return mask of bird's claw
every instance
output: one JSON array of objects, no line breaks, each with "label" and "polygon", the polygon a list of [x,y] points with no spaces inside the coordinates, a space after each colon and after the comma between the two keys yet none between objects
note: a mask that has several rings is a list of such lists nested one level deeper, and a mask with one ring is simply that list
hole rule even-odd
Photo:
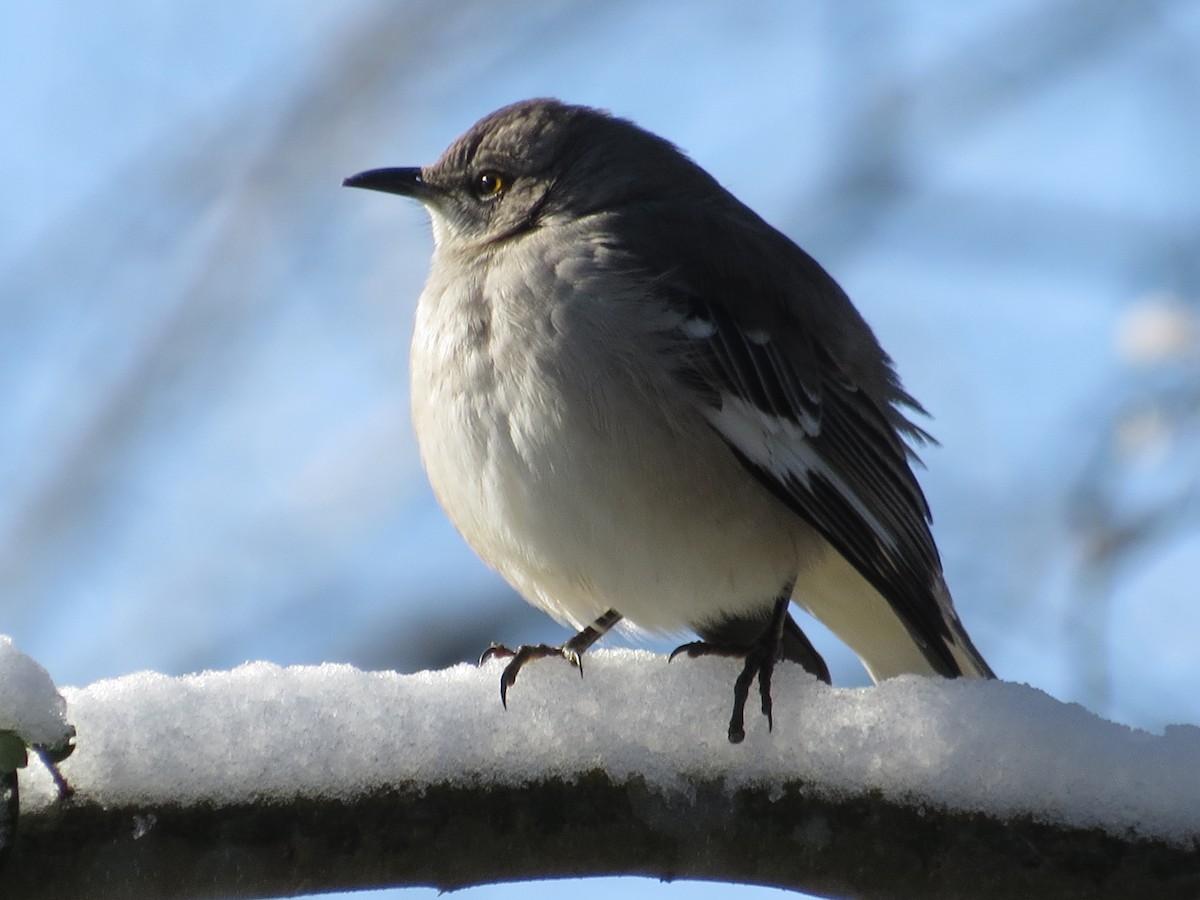
[{"label": "bird's claw", "polygon": [[685,654],[690,658],[694,658],[705,655],[726,655],[721,653],[711,645],[701,641],[695,641],[680,645],[671,652],[668,658],[668,663],[672,662],[678,655]]},{"label": "bird's claw", "polygon": [[751,685],[758,678],[761,710],[767,721],[769,730],[773,730],[773,706],[771,694],[771,684],[774,667],[779,653],[777,642],[765,635],[748,647],[740,647],[696,641],[680,645],[668,656],[668,663],[681,653],[694,659],[705,655],[744,658],[744,667],[734,684],[734,704],[728,728],[728,740],[732,743],[741,743],[745,738],[744,713]]},{"label": "bird's claw", "polygon": [[496,643],[492,643],[480,656],[477,665],[481,666],[486,662],[494,658],[508,658],[515,655],[515,651],[502,644]]},{"label": "bird's claw", "polygon": [[492,644],[481,655],[478,665],[482,665],[489,660],[506,658],[510,660],[503,670],[500,680],[500,696],[503,708],[507,709],[507,691],[516,681],[519,673],[525,664],[531,660],[552,657],[560,657],[578,669],[582,678],[583,673],[582,656],[569,642],[563,646],[539,645],[523,645],[514,650],[500,644]]}]

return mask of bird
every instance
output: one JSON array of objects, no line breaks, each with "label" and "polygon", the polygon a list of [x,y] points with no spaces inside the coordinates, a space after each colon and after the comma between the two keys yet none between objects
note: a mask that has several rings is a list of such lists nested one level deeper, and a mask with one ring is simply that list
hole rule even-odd
[{"label": "bird", "polygon": [[670,657],[733,656],[743,661],[726,736],[734,744],[745,738],[745,705],[756,680],[768,729],[773,723],[771,680],[777,662],[788,659],[828,683],[830,670],[790,612],[794,601],[854,650],[875,682],[904,673],[994,678],[956,613],[931,531],[931,512],[913,471],[917,448],[933,439],[912,418],[926,412],[902,386],[893,363],[847,294],[816,260],[739,200],[670,141],[604,110],[543,98],[512,103],[480,119],[428,166],[371,169],[344,179],[343,185],[415,198],[430,213],[434,245],[428,276],[417,305],[410,357],[412,415],[423,464],[440,505],[469,545],[530,603],[578,632],[561,645],[491,646],[480,659],[507,658],[499,689],[503,705],[523,666],[543,657],[561,657],[582,670],[582,655],[620,621],[648,634],[696,634]]}]

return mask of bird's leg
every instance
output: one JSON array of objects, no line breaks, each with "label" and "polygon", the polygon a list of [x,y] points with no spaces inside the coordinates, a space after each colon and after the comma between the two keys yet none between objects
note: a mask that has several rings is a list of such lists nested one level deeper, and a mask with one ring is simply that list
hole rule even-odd
[{"label": "bird's leg", "polygon": [[742,657],[746,662],[734,685],[734,705],[728,729],[728,738],[731,743],[739,743],[745,739],[744,710],[753,680],[758,679],[762,713],[767,717],[769,731],[773,726],[773,710],[771,694],[771,683],[774,667],[780,657],[784,628],[789,608],[791,591],[790,587],[776,600],[766,628],[748,647],[709,643],[698,641],[682,645],[673,651],[669,660],[684,652],[690,658],[709,655]]},{"label": "bird's leg", "polygon": [[479,665],[493,658],[511,658],[502,673],[500,681],[500,694],[503,706],[507,709],[507,691],[514,684],[521,669],[531,660],[549,657],[561,657],[579,669],[581,677],[583,673],[582,656],[588,649],[622,619],[622,615],[611,608],[592,623],[560,646],[541,645],[522,645],[514,650],[500,644],[493,644],[480,656]]}]

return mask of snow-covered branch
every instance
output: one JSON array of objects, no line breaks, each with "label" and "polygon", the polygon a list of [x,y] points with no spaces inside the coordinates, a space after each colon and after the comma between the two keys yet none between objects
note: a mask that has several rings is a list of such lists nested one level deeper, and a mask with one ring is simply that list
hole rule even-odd
[{"label": "snow-covered branch", "polygon": [[333,666],[287,669],[261,664],[185,678],[140,674],[65,692],[79,747],[61,769],[77,793],[60,803],[45,772],[23,769],[20,835],[0,884],[5,896],[75,898],[274,896],[347,887],[428,884],[447,888],[482,882],[599,874],[626,874],[773,884],[839,897],[1195,897],[1200,888],[1200,730],[1180,725],[1159,736],[1120,727],[1023,685],[903,678],[865,689],[830,689],[788,665],[776,675],[776,730],[752,719],[745,744],[729,746],[723,733],[736,665],[726,660],[666,660],[648,653],[613,651],[587,657],[586,678],[552,660],[525,669],[504,713],[498,702],[497,669],[468,667],[406,676]]}]

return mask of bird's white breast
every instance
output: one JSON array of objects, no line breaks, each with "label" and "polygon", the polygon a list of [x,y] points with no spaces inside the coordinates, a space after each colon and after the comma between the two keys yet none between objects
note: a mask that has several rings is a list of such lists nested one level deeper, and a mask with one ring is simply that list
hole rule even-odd
[{"label": "bird's white breast", "polygon": [[[713,618],[766,607],[819,543],[798,519],[770,497],[745,470],[653,356],[652,309],[613,273],[602,249],[584,246],[579,254],[548,267],[536,247],[524,246],[521,265],[508,260],[505,280],[485,280],[497,267],[474,267],[475,277],[443,281],[437,260],[418,309],[412,354],[413,412],[422,456],[435,493],[458,529],[484,560],[497,569],[531,602],[578,629],[611,607],[649,631],[675,631]],[[558,284],[554,297],[533,285]]]}]

